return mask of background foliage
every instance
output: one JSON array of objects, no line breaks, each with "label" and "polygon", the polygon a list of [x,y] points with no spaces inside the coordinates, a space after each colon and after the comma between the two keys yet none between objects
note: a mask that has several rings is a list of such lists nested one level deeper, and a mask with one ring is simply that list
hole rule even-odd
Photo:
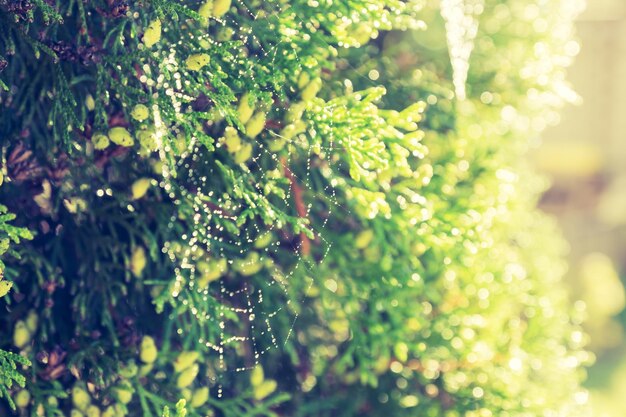
[{"label": "background foliage", "polygon": [[19,414],[89,416],[160,415],[164,407],[186,415],[251,416],[271,415],[570,416],[586,413],[581,366],[590,361],[580,329],[581,311],[571,311],[561,284],[564,245],[553,223],[533,208],[545,182],[531,173],[522,158],[535,134],[557,119],[555,109],[574,97],[564,81],[564,69],[570,62],[571,22],[580,6],[569,1],[477,1],[466,8],[479,22],[468,78],[466,100],[456,98],[444,26],[438,5],[412,1],[294,1],[132,2],[105,0],[60,2],[0,0],[1,106],[0,127],[5,181],[0,194],[20,229],[5,230],[26,239],[6,260],[5,277],[14,287],[3,299],[1,346],[31,360],[23,390],[9,380],[21,381],[12,361],[27,362],[5,353],[1,383],[12,393]]}]

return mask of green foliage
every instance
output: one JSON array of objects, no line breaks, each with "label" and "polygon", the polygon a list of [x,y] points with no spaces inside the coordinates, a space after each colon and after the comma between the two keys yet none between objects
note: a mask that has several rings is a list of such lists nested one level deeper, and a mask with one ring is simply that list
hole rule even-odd
[{"label": "green foliage", "polygon": [[[17,368],[18,365],[29,366],[30,362],[26,357],[9,352],[0,349],[0,398],[6,398],[11,408],[15,410],[15,405],[10,396],[8,390],[12,388],[14,382],[18,385],[23,388],[26,380],[19,372]],[[0,204],[0,256],[12,255],[19,258],[19,253],[14,250],[10,245],[17,244],[23,239],[29,240],[32,239],[31,233],[26,229],[14,226],[8,223],[15,219],[15,215],[8,212],[8,208]],[[4,278],[5,265],[1,258],[0,260],[0,298],[4,297],[9,293],[14,283]],[[2,183],[2,175],[0,172],[0,186]]]},{"label": "green foliage", "polygon": [[[445,31],[437,6],[418,1],[233,1],[0,1],[2,81],[0,135],[7,182],[0,195],[20,226],[38,233],[8,260],[6,271],[19,288],[0,324],[3,335],[13,334],[13,345],[33,362],[27,393],[18,407],[40,415],[130,415],[225,416],[485,416],[576,415],[585,413],[580,390],[581,366],[592,359],[582,348],[579,312],[570,312],[561,284],[563,245],[552,223],[533,208],[544,185],[521,161],[530,138],[555,119],[556,109],[571,96],[562,80],[576,7],[566,0],[487,0],[481,10],[465,101],[455,97]],[[8,238],[29,238],[24,229],[5,227]],[[21,381],[14,371],[2,381]]]},{"label": "green foliage", "polygon": [[[180,400],[176,405],[176,412],[175,417],[185,417],[186,415],[186,411],[185,406],[186,404],[184,400]],[[168,406],[164,407],[162,417],[170,417],[171,415]]]},{"label": "green foliage", "polygon": [[15,404],[9,394],[8,390],[12,388],[14,382],[19,386],[23,388],[25,385],[26,381],[25,377],[18,372],[17,367],[18,365],[29,366],[30,362],[27,358],[13,353],[0,350],[0,398],[5,397],[12,409],[15,409]]},{"label": "green foliage", "polygon": [[[0,204],[0,256],[4,257],[8,255],[10,256],[19,257],[19,253],[14,250],[11,246],[13,244],[19,244],[20,240],[31,240],[33,237],[30,231],[27,229],[14,226],[8,223],[15,219],[15,214],[9,212],[6,206]],[[6,267],[0,258],[0,277]]]}]

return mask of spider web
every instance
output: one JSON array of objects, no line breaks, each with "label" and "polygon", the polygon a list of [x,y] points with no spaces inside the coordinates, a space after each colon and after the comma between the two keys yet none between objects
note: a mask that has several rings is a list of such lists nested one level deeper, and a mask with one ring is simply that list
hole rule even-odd
[{"label": "spider web", "polygon": [[[257,251],[259,257],[253,262],[263,264],[264,279],[256,279],[254,275],[241,277],[235,283],[222,277],[210,283],[206,289],[201,291],[201,302],[219,301],[210,314],[200,306],[191,306],[191,312],[199,319],[215,322],[221,333],[197,340],[217,356],[214,382],[217,386],[217,398],[224,396],[220,375],[229,372],[241,372],[250,370],[259,365],[263,355],[286,344],[294,333],[299,315],[289,289],[290,281],[296,276],[307,276],[306,290],[297,299],[301,305],[314,282],[310,275],[317,264],[324,262],[333,244],[324,237],[328,220],[340,209],[344,217],[351,212],[337,200],[335,187],[330,183],[317,192],[312,184],[312,161],[321,156],[314,153],[311,146],[305,151],[306,157],[298,156],[298,164],[305,167],[303,176],[289,169],[292,162],[290,153],[287,160],[280,160],[277,154],[269,150],[262,140],[254,140],[254,153],[248,162],[241,166],[242,173],[260,179],[254,185],[259,199],[263,199],[263,186],[268,174],[262,163],[273,162],[292,182],[284,188],[285,195],[284,201],[289,211],[296,211],[294,188],[299,187],[309,195],[320,196],[328,202],[328,212],[321,224],[316,224],[313,233],[318,245],[323,248],[321,256],[315,258],[302,255],[305,238],[292,238],[286,251],[279,240]],[[161,185],[172,197],[176,196],[174,179],[179,169],[184,172],[197,187],[192,194],[182,190],[182,196],[193,203],[194,230],[180,238],[187,243],[182,258],[173,255],[171,245],[166,243],[163,249],[175,263],[176,282],[172,294],[176,299],[187,285],[193,291],[198,273],[194,264],[194,252],[209,253],[215,259],[232,257],[232,248],[240,248],[238,253],[244,257],[243,267],[255,265],[244,258],[251,245],[261,233],[284,234],[289,225],[273,224],[268,227],[247,223],[238,237],[225,232],[223,223],[235,221],[235,215],[228,213],[239,211],[247,204],[255,204],[255,201],[239,202],[226,192],[221,195],[205,185],[207,177],[220,174],[216,166],[205,167],[209,170],[198,175],[190,165],[190,157],[197,164],[198,155],[208,155],[202,144],[192,140],[185,152],[173,163],[166,147],[160,142],[158,148],[160,158],[163,162],[163,181]],[[247,45],[251,38],[259,45],[264,58],[272,57],[272,63],[279,54],[291,52],[281,47],[281,42],[271,47],[263,46],[252,31],[227,14],[223,19],[212,19],[212,24],[236,27],[234,37]],[[284,323],[283,315],[289,316],[290,324],[287,333],[280,339],[273,321],[280,319]],[[284,257],[287,251],[296,262],[286,271],[274,264],[273,259]],[[271,27],[270,16],[258,17],[242,1],[238,1],[238,7],[248,12],[255,20],[262,19]],[[285,303],[268,305],[266,294],[282,293]],[[308,202],[299,216],[309,218],[312,213],[312,204]],[[249,359],[242,364],[241,359],[234,356],[241,350],[250,352]],[[175,61],[175,50],[169,50],[167,61]],[[334,151],[333,137],[329,137],[327,151]],[[169,92],[173,102],[184,97]],[[155,125],[160,126],[160,118],[155,108]],[[274,14],[282,12],[281,6],[276,2],[278,9]],[[176,331],[182,335],[187,330],[180,328]],[[229,269],[233,267],[234,261],[229,258]],[[187,304],[189,300],[181,298],[180,303]],[[212,206],[207,206],[207,201],[215,201]],[[300,69],[305,68],[297,58]],[[275,138],[281,135],[271,132]],[[306,23],[300,22],[302,28]]]}]

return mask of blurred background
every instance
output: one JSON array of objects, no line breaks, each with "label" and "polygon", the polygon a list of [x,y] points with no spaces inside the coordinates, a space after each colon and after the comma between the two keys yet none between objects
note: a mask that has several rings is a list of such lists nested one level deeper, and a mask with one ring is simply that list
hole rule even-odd
[{"label": "blurred background", "polygon": [[581,48],[580,53],[569,73],[569,80],[582,98],[582,104],[563,109],[561,123],[545,132],[542,145],[533,151],[533,159],[538,169],[552,177],[554,185],[543,195],[541,207],[558,218],[571,246],[569,279],[574,299],[585,301],[588,314],[586,329],[590,337],[589,347],[597,357],[595,365],[590,369],[587,385],[591,392],[597,417],[624,417],[626,413],[626,343],[625,333],[626,320],[624,283],[626,279],[626,0],[588,0],[587,10],[578,18],[577,29]]}]

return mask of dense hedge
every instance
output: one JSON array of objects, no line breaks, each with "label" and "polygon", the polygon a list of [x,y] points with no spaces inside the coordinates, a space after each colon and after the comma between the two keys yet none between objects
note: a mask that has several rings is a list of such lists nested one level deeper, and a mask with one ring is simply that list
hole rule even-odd
[{"label": "dense hedge", "polygon": [[[489,417],[586,415],[586,393],[578,387],[591,356],[582,349],[586,338],[578,327],[583,311],[572,311],[560,282],[565,246],[553,222],[533,207],[546,184],[524,164],[524,155],[544,127],[558,121],[557,108],[575,97],[564,82],[564,70],[578,50],[572,38],[572,20],[581,7],[571,0],[443,1],[441,6],[414,0],[270,1],[0,0],[0,132],[3,179],[0,197],[9,213],[0,217],[4,258],[0,326],[0,392],[6,399],[0,411],[41,416],[159,416],[165,407],[190,416],[446,416]],[[471,52],[466,80],[462,54]]]}]

